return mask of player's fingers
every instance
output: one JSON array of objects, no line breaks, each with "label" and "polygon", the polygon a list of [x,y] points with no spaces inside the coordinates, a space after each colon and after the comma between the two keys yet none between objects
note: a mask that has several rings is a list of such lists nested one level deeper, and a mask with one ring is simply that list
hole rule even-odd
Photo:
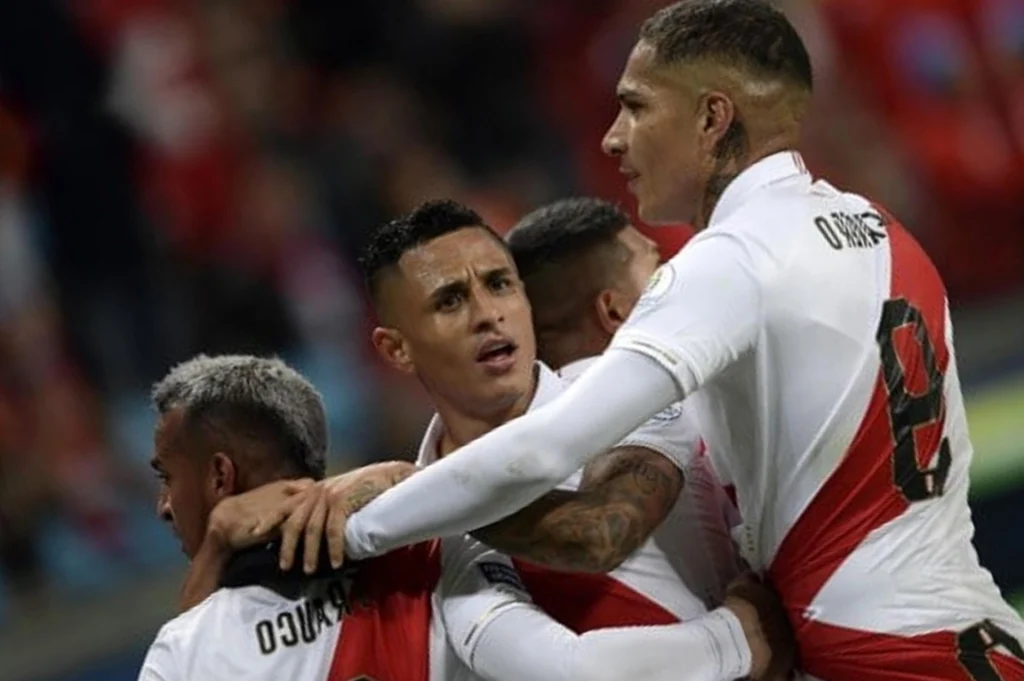
[{"label": "player's fingers", "polygon": [[304,569],[307,574],[313,574],[317,568],[322,536],[327,516],[327,494],[321,494],[307,521],[304,538]]},{"label": "player's fingers", "polygon": [[333,502],[329,507],[326,530],[329,556],[332,568],[336,570],[342,566],[344,559],[345,524],[347,519],[347,514],[342,505]]},{"label": "player's fingers", "polygon": [[302,501],[295,507],[281,526],[281,543],[279,559],[280,568],[284,571],[290,570],[293,564],[298,543],[304,532],[310,515],[319,497],[319,494],[311,494],[303,497]]}]

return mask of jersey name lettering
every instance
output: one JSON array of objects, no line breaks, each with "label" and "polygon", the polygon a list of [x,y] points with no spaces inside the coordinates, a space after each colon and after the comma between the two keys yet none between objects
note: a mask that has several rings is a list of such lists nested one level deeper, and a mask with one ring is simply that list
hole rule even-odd
[{"label": "jersey name lettering", "polygon": [[313,597],[298,602],[293,609],[278,613],[274,618],[261,620],[255,627],[255,634],[261,652],[265,655],[270,655],[281,649],[293,647],[301,643],[306,644],[313,643],[324,631],[332,628],[340,622],[345,612],[345,602],[343,588],[339,582],[330,583],[326,593],[327,598]]},{"label": "jersey name lettering", "polygon": [[885,221],[878,213],[866,212],[855,214],[844,212],[833,212],[826,216],[818,216],[813,220],[818,230],[830,247],[837,251],[846,248],[870,248],[877,245],[886,238],[886,233],[881,228]]}]

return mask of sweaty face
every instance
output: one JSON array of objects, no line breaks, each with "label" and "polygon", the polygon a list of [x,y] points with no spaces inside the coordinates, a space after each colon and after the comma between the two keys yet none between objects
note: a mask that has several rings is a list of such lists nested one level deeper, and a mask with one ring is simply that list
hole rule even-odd
[{"label": "sweaty face", "polygon": [[483,228],[469,227],[441,236],[406,253],[401,259],[390,295],[397,328],[404,340],[411,367],[430,392],[470,413],[484,416],[507,409],[531,391],[536,351],[529,304],[512,260],[502,244]]},{"label": "sweaty face", "polygon": [[689,101],[686,92],[666,67],[655,64],[653,48],[641,40],[633,49],[617,87],[620,111],[602,141],[602,149],[608,154],[619,159],[620,170],[627,179],[629,189],[637,198],[639,215],[648,224],[694,222],[698,196],[698,126],[695,103]]},{"label": "sweaty face", "polygon": [[173,531],[181,541],[183,551],[191,560],[199,549],[205,535],[209,516],[214,504],[210,496],[207,481],[208,467],[202,466],[195,455],[187,450],[182,430],[182,412],[175,408],[160,418],[154,434],[155,454],[151,464],[161,483],[157,504],[158,515],[172,526]]},{"label": "sweaty face", "polygon": [[627,271],[627,280],[622,288],[630,297],[630,310],[634,306],[647,285],[649,280],[659,265],[661,260],[660,253],[656,243],[631,226],[627,226],[617,237],[621,245],[627,249],[630,254],[629,267]]}]

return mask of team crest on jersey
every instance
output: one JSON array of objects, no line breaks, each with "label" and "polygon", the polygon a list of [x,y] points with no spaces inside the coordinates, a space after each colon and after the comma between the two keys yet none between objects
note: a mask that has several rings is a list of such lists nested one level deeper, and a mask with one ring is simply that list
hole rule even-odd
[{"label": "team crest on jersey", "polygon": [[675,273],[671,263],[665,263],[656,270],[649,280],[645,289],[637,303],[636,308],[641,309],[649,306],[655,303],[663,297],[671,288],[675,278]]}]

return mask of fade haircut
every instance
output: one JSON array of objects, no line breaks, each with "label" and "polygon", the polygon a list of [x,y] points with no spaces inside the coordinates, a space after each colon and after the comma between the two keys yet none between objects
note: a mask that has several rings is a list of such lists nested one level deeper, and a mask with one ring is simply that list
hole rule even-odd
[{"label": "fade haircut", "polygon": [[660,10],[643,23],[638,38],[654,47],[658,63],[669,65],[689,60],[706,58],[744,67],[755,74],[770,77],[781,77],[809,91],[813,88],[812,65],[805,46],[795,29],[782,12],[766,0],[682,0]]},{"label": "fade haircut", "polygon": [[538,333],[570,330],[577,327],[597,294],[615,280],[621,267],[629,262],[630,253],[616,238],[629,224],[629,217],[614,204],[595,198],[571,198],[558,201],[533,211],[522,218],[507,235],[507,241],[530,300]]},{"label": "fade haircut", "polygon": [[239,355],[208,356],[200,355],[174,367],[152,390],[152,401],[160,416],[178,408],[183,410],[184,423],[202,428],[204,432],[227,441],[240,438],[273,445],[282,457],[288,469],[302,475],[322,479],[325,474],[328,439],[325,410],[321,396],[311,383],[279,359]]},{"label": "fade haircut", "polygon": [[508,249],[499,235],[472,209],[450,199],[441,199],[425,202],[406,215],[381,225],[370,234],[367,245],[359,259],[370,296],[374,303],[378,303],[379,285],[383,273],[395,267],[405,253],[444,235],[466,228],[475,227],[487,231],[503,249]]}]

